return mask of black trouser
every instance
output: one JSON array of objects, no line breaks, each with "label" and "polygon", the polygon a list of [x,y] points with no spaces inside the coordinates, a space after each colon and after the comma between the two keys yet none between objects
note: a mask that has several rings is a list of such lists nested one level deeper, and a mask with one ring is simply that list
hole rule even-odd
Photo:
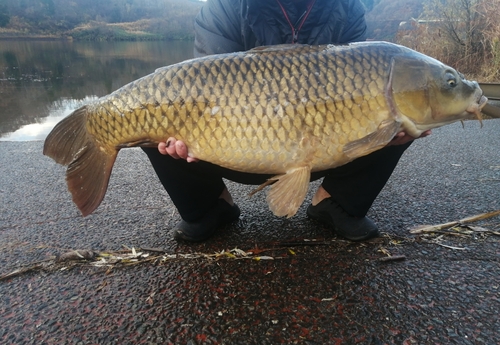
[{"label": "black trouser", "polygon": [[[197,220],[207,212],[217,201],[225,186],[222,178],[245,184],[260,185],[273,175],[243,173],[231,170],[203,161],[191,163],[160,154],[157,148],[143,148],[150,160],[161,182],[184,220],[190,222]],[[353,216],[364,217],[374,201],[390,177],[401,156],[411,143],[403,145],[391,146],[382,149],[337,168],[311,174],[311,181],[324,177],[322,184],[323,188],[342,206],[345,211]]]}]

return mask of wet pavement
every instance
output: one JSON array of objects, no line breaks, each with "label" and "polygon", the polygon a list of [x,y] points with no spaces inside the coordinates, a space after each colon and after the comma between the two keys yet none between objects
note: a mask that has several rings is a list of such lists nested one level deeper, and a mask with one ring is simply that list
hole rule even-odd
[{"label": "wet pavement", "polygon": [[[352,243],[338,238],[328,229],[305,218],[305,203],[296,216],[288,220],[274,217],[266,207],[263,192],[251,198],[246,196],[253,187],[229,183],[229,188],[243,212],[240,221],[221,230],[213,239],[201,244],[178,244],[167,231],[180,219],[140,149],[122,150],[115,165],[107,195],[94,214],[82,219],[66,189],[63,168],[41,154],[43,142],[0,142],[0,277],[23,267],[27,272],[0,281],[0,344],[11,344],[500,344],[500,236],[488,231],[500,232],[500,218],[496,217],[472,224],[484,228],[450,234],[414,235],[407,229],[422,224],[436,224],[500,209],[500,120],[488,120],[482,129],[475,120],[435,130],[432,136],[415,142],[406,153],[388,184],[374,204],[369,216],[378,223],[383,236],[365,243]],[[85,261],[55,261],[53,257],[77,248],[131,257],[133,247],[139,261],[125,260],[112,264],[109,256]],[[403,256],[402,260],[383,261],[388,255]]]}]

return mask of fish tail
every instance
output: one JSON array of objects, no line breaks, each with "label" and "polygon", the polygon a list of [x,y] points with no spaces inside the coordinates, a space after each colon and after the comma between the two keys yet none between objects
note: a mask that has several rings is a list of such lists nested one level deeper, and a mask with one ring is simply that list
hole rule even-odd
[{"label": "fish tail", "polygon": [[99,147],[92,135],[87,132],[86,125],[88,110],[85,106],[74,112],[57,124],[47,137],[44,144],[43,154],[50,157],[60,164],[67,165],[66,178],[68,189],[72,195],[73,201],[85,217],[98,207],[105,195],[111,173],[118,151],[117,149],[112,150]]}]

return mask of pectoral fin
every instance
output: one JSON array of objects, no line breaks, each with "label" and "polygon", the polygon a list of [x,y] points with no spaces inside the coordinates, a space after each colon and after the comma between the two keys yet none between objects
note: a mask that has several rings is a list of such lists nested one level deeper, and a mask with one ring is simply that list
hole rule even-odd
[{"label": "pectoral fin", "polygon": [[310,179],[310,167],[301,167],[293,169],[282,175],[275,176],[259,187],[256,191],[263,189],[267,185],[272,184],[267,196],[267,200],[270,210],[277,216],[286,216],[289,218],[296,214],[298,209],[301,205],[307,193]]},{"label": "pectoral fin", "polygon": [[358,140],[356,140],[345,145],[343,151],[345,155],[352,159],[355,159],[359,157],[364,156],[377,150],[382,148],[388,144],[400,130],[400,122],[393,120],[383,122],[379,127],[378,130]]}]

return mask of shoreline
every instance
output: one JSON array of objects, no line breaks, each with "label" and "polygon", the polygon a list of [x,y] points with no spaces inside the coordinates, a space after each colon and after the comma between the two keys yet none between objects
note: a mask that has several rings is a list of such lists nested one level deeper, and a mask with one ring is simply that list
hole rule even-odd
[{"label": "shoreline", "polygon": [[90,40],[88,39],[78,39],[71,36],[63,36],[59,37],[55,36],[0,36],[0,41],[13,41],[17,40],[30,41],[77,41],[81,42],[90,41],[118,41],[116,42],[123,41],[156,41],[192,41],[192,38],[178,39],[168,38],[146,39],[141,39],[139,36],[135,39],[106,39],[106,38]]},{"label": "shoreline", "polygon": [[51,41],[64,40],[71,41],[75,40],[71,37],[67,37],[47,36],[1,36],[0,34],[0,41],[4,41],[23,40],[32,40],[47,41]]}]

